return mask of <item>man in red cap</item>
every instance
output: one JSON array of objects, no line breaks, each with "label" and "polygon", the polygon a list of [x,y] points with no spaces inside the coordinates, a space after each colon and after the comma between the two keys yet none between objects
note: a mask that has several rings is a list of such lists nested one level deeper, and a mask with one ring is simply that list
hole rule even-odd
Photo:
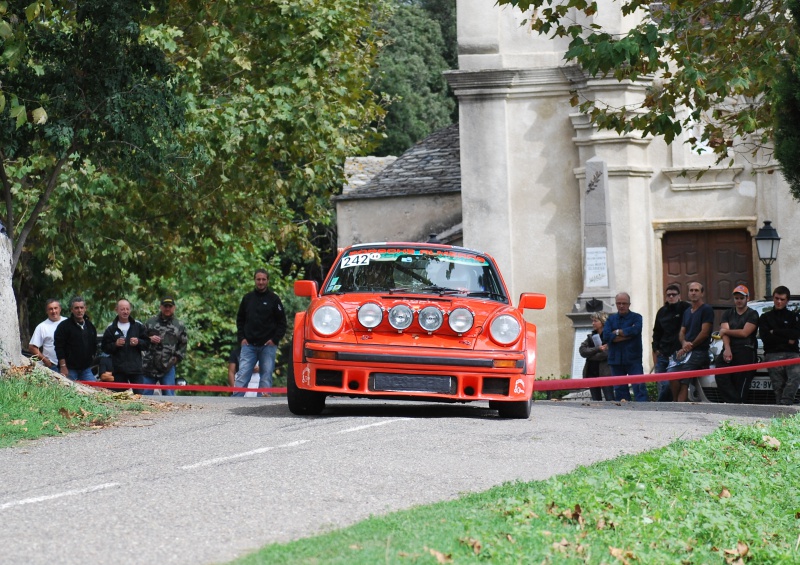
[{"label": "man in red cap", "polygon": [[[722,366],[750,365],[756,362],[757,343],[756,336],[759,319],[758,313],[747,305],[749,294],[748,287],[739,284],[733,291],[734,307],[723,313],[719,333],[723,341]],[[746,397],[756,370],[749,370],[738,373],[719,375],[715,377],[721,401],[727,403],[743,403]]]}]

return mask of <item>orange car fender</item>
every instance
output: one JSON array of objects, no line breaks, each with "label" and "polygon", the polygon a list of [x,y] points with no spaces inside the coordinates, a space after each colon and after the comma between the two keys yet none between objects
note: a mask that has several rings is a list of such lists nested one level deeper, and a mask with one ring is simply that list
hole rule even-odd
[{"label": "orange car fender", "polygon": [[525,338],[526,358],[526,374],[532,378],[535,378],[536,370],[536,355],[537,349],[536,330],[536,326],[526,322],[526,334]]}]

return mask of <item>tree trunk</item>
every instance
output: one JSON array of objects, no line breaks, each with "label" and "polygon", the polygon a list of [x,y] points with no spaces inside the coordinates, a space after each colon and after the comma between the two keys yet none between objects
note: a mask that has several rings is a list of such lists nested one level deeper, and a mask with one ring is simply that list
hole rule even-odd
[{"label": "tree trunk", "polygon": [[20,337],[22,350],[26,350],[32,334],[30,326],[30,307],[32,291],[32,280],[33,276],[30,267],[30,252],[23,252],[18,263],[16,270],[17,276],[15,280],[14,288],[17,306]]},{"label": "tree trunk", "polygon": [[13,291],[11,260],[13,251],[10,239],[4,235],[0,235],[0,366],[4,366],[9,364],[18,365],[22,363],[19,328],[15,295]]}]

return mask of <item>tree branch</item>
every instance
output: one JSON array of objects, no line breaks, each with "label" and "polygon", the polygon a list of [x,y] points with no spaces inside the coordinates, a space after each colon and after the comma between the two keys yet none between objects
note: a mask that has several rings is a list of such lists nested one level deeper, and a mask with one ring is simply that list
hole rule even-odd
[{"label": "tree branch", "polygon": [[45,190],[39,199],[19,234],[18,238],[14,245],[11,267],[12,274],[15,270],[27,238],[35,225],[40,215],[47,205],[54,190],[63,167],[69,160],[69,152],[66,152],[64,156],[57,161],[49,178]]},{"label": "tree branch", "polygon": [[0,180],[2,181],[4,198],[6,206],[5,223],[7,234],[13,245],[14,241],[14,220],[12,202],[11,184],[6,172],[5,165],[6,159],[4,153],[0,151]]}]

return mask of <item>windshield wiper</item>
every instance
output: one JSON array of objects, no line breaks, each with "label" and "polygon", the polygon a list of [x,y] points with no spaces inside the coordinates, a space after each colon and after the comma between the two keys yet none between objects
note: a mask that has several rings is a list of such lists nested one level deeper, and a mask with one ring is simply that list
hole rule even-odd
[{"label": "windshield wiper", "polygon": [[503,301],[507,301],[507,298],[503,295],[495,292],[489,291],[473,291],[468,293],[469,296],[486,296],[498,299]]},{"label": "windshield wiper", "polygon": [[443,287],[435,285],[424,287],[415,290],[423,292],[433,292],[437,293],[441,295],[450,294],[465,294],[469,292],[465,289],[456,289]]}]

